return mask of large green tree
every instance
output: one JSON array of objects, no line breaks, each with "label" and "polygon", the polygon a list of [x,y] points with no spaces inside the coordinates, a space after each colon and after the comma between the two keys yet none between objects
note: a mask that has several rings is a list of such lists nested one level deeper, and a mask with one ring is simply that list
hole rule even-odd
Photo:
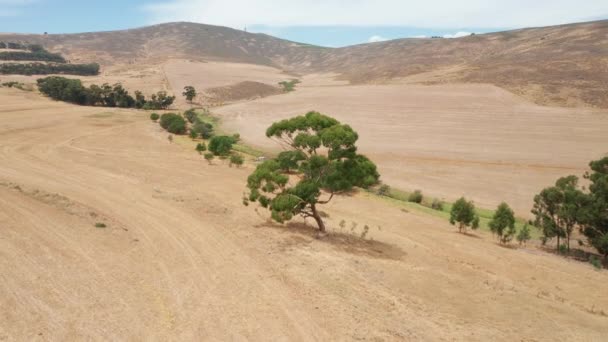
[{"label": "large green tree", "polygon": [[454,202],[452,206],[450,213],[450,223],[454,225],[458,224],[458,228],[460,233],[466,233],[467,226],[475,230],[479,227],[479,218],[475,211],[475,207],[472,201],[468,201],[463,197]]},{"label": "large green tree", "polygon": [[488,223],[491,230],[498,238],[501,243],[505,244],[511,241],[516,233],[515,224],[515,219],[513,210],[507,204],[503,202],[497,208],[494,214],[492,220]]},{"label": "large green tree", "polygon": [[317,206],[328,203],[334,196],[351,190],[356,187],[365,188],[378,183],[379,175],[375,164],[363,155],[357,153],[356,143],[359,135],[349,126],[335,119],[317,112],[310,112],[303,116],[299,116],[272,124],[266,131],[266,136],[277,140],[285,147],[297,152],[287,165],[276,160],[268,160],[257,166],[256,170],[248,177],[247,187],[249,191],[244,203],[257,202],[271,212],[272,219],[281,223],[291,220],[296,215],[313,218],[321,232],[325,232],[326,228]]},{"label": "large green tree", "polygon": [[588,212],[586,203],[586,197],[582,191],[578,188],[578,177],[570,175],[557,180],[554,186],[543,189],[534,199],[534,205],[532,212],[535,216],[535,225],[541,229],[544,237],[547,239],[557,238],[557,247],[559,250],[561,238],[566,239],[567,250],[570,251],[570,242],[573,231],[578,227],[585,213]]},{"label": "large green tree", "polygon": [[585,206],[584,223],[582,231],[584,235],[588,238],[590,244],[595,248],[608,260],[608,157],[590,162],[591,172],[584,176],[590,181],[589,192]]}]

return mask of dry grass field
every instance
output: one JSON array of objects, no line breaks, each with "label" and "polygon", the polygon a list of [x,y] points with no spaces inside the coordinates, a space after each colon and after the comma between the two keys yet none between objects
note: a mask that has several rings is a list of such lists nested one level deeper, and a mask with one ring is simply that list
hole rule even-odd
[{"label": "dry grass field", "polygon": [[393,186],[412,191],[418,188],[428,195],[453,200],[463,195],[474,199],[477,204],[492,209],[502,201],[507,201],[520,216],[528,217],[534,195],[560,177],[569,174],[581,175],[587,170],[589,161],[598,159],[608,152],[608,113],[604,111],[543,107],[532,104],[502,89],[488,85],[440,85],[436,86],[404,85],[350,86],[320,85],[319,77],[314,77],[313,86],[307,86],[307,80],[292,93],[223,107],[215,110],[222,118],[227,129],[241,134],[245,141],[265,149],[280,149],[279,145],[264,136],[265,129],[274,121],[316,110],[335,117],[353,126],[360,134],[360,150],[378,163],[384,181]]},{"label": "dry grass field", "polygon": [[[607,283],[608,273],[595,271],[589,264],[566,260],[534,248],[501,248],[482,231],[476,237],[460,235],[446,222],[364,194],[339,198],[326,208],[331,236],[318,241],[300,220],[286,227],[269,223],[266,215],[240,203],[245,181],[252,165],[233,169],[219,162],[209,166],[197,153],[167,140],[167,135],[142,112],[73,106],[45,100],[34,93],[0,89],[0,318],[0,340],[397,340],[538,341],[542,340],[603,341],[608,332],[608,298],[600,287]],[[354,113],[350,120],[360,130],[364,149],[376,158],[383,156],[369,147],[379,138],[374,129],[365,129],[363,115]],[[292,97],[304,103],[318,96],[313,89],[271,99],[278,101]],[[433,145],[455,150],[467,147],[465,138],[449,143],[450,138]],[[412,113],[403,129],[412,136],[421,114]],[[515,101],[498,91],[477,105],[488,109],[494,95],[506,102]],[[557,115],[555,130],[561,129],[559,111],[535,109],[534,115]],[[569,167],[550,158],[536,158],[543,151],[529,148],[532,158]],[[508,150],[494,146],[500,157],[512,163],[523,157],[508,158]],[[487,162],[484,151],[472,151],[467,158]],[[372,228],[366,240],[357,238],[365,224]],[[586,130],[592,134],[601,121],[572,130]],[[467,95],[471,88],[464,87],[454,94]],[[388,179],[391,169],[380,159]],[[341,220],[348,221],[344,231],[338,225]],[[408,151],[408,139],[402,139],[404,151]],[[434,111],[430,115],[449,115],[444,111]],[[398,94],[414,94],[414,88]],[[458,99],[450,107],[458,110]],[[418,106],[429,108],[425,100]],[[347,93],[357,95],[355,88]]]}]

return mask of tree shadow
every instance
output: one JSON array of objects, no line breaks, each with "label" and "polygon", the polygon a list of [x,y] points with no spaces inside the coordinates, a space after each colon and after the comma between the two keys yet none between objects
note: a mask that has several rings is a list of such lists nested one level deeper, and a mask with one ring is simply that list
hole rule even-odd
[{"label": "tree shadow", "polygon": [[465,232],[455,231],[454,233],[468,237],[477,239],[481,239],[481,237],[477,235],[473,234],[469,232]]},{"label": "tree shadow", "polygon": [[354,235],[337,232],[330,232],[326,235],[320,236],[317,229],[302,222],[290,222],[285,224],[281,224],[270,221],[254,226],[256,228],[269,228],[291,235],[291,239],[286,243],[289,245],[301,245],[310,244],[317,240],[320,243],[331,245],[334,249],[351,254],[372,257],[372,258],[394,260],[400,260],[408,254],[397,246],[380,241],[364,239]]}]

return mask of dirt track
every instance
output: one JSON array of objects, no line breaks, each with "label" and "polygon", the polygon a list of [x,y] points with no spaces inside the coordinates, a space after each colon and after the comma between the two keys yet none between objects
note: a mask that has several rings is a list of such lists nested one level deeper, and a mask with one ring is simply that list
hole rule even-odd
[{"label": "dirt track", "polygon": [[228,129],[239,133],[248,142],[264,148],[278,148],[277,144],[264,136],[265,129],[274,121],[316,110],[337,118],[352,125],[360,134],[360,150],[374,159],[380,166],[383,180],[388,184],[410,191],[419,189],[427,194],[452,200],[464,195],[472,198],[482,206],[492,208],[505,200],[522,216],[528,216],[534,195],[560,177],[571,174],[581,175],[587,170],[589,161],[598,159],[608,152],[608,113],[577,109],[542,107],[534,105],[502,89],[488,85],[453,85],[431,86],[412,85],[338,86],[313,79],[310,83],[304,77],[304,82],[294,93],[227,106],[216,110],[223,118]]},{"label": "dirt track", "polygon": [[[2,89],[0,93],[0,336],[0,340],[261,340],[465,340],[469,341],[556,340],[602,341],[608,333],[607,272],[595,272],[590,265],[570,261],[532,249],[507,249],[498,247],[489,237],[476,238],[459,235],[444,221],[412,212],[404,212],[396,205],[363,195],[338,199],[327,208],[330,228],[337,232],[341,219],[347,220],[346,232],[357,222],[356,235],[367,223],[371,228],[367,242],[337,234],[324,240],[313,239],[309,230],[296,223],[288,228],[268,224],[263,215],[239,204],[248,170],[207,164],[196,154],[166,140],[166,135],[142,113],[70,106],[38,98],[35,94]],[[95,228],[97,221],[106,223],[108,228]]]}]

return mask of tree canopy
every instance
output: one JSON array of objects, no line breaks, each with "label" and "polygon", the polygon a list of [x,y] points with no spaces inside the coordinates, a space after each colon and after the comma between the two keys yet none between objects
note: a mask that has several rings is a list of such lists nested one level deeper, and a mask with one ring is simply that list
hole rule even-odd
[{"label": "tree canopy", "polygon": [[188,102],[192,102],[192,101],[197,95],[196,89],[192,86],[187,86],[183,88],[185,89],[184,90],[182,94],[186,98]]},{"label": "tree canopy", "polygon": [[513,210],[507,204],[503,202],[497,208],[494,214],[492,220],[488,223],[491,230],[498,238],[500,242],[504,244],[510,242],[516,234],[515,223],[515,218]]},{"label": "tree canopy", "polygon": [[450,223],[453,225],[459,224],[458,225],[459,232],[466,232],[466,228],[469,227],[476,230],[479,226],[479,218],[475,212],[475,207],[472,201],[467,201],[464,197],[460,197],[452,206],[450,213]]},{"label": "tree canopy", "polygon": [[[303,116],[299,116],[274,123],[266,131],[267,137],[274,139],[296,154],[284,155],[279,160],[273,159],[262,162],[248,178],[247,186],[249,191],[245,203],[258,202],[261,206],[270,210],[272,219],[281,223],[291,220],[296,215],[313,218],[321,232],[325,232],[326,228],[317,208],[318,204],[326,204],[336,195],[349,191],[356,187],[366,188],[378,183],[379,175],[375,164],[363,155],[357,153],[356,143],[359,135],[349,126],[335,119],[317,112],[310,112]],[[290,179],[289,171],[294,171],[295,176]],[[321,201],[320,196],[327,196]]]}]

